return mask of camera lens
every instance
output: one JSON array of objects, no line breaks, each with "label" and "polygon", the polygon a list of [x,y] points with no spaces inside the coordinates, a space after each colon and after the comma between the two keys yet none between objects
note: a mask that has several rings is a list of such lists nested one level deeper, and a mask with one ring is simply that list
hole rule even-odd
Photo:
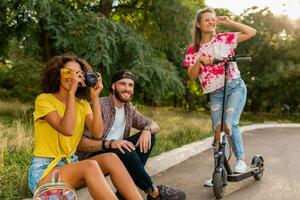
[{"label": "camera lens", "polygon": [[98,77],[96,73],[92,72],[85,72],[85,84],[89,87],[94,87],[96,84],[98,80]]}]

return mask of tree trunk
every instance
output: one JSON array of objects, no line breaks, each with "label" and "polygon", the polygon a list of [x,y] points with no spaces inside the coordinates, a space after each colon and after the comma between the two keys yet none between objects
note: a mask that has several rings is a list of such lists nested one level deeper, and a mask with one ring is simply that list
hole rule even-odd
[{"label": "tree trunk", "polygon": [[106,16],[109,16],[112,10],[112,8],[113,0],[103,0],[101,1],[100,2],[100,13],[101,13]]},{"label": "tree trunk", "polygon": [[177,103],[178,99],[176,95],[174,95],[173,98],[173,107],[176,108],[177,107]]},{"label": "tree trunk", "polygon": [[185,95],[187,104],[188,106],[189,111],[195,111],[196,109],[196,107],[193,101],[193,96],[189,90],[187,90]]},{"label": "tree trunk", "polygon": [[261,110],[261,103],[260,102],[253,99],[252,100],[250,105],[250,109],[252,113],[259,113]]},{"label": "tree trunk", "polygon": [[43,51],[43,55],[44,61],[49,61],[47,60],[51,59],[52,55],[50,44],[50,36],[48,30],[46,30],[47,22],[45,18],[41,18],[43,19],[40,19],[39,24],[41,32],[41,40]]},{"label": "tree trunk", "polygon": [[189,111],[195,111],[196,109],[196,105],[195,107],[193,96],[189,89],[188,85],[188,81],[186,80],[184,81],[185,89],[185,98],[186,106],[187,106]]}]

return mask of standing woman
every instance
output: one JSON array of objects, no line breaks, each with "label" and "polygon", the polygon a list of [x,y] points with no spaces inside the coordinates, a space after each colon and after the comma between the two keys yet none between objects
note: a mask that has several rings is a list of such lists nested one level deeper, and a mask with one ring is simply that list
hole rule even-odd
[{"label": "standing woman", "polygon": [[[257,34],[255,29],[246,25],[231,20],[226,16],[216,16],[213,10],[209,8],[204,9],[199,11],[196,18],[194,26],[194,42],[188,49],[185,57],[184,64],[188,69],[187,74],[191,80],[195,80],[198,76],[204,93],[209,95],[210,99],[210,105],[212,125],[215,136],[221,133],[221,122],[222,102],[224,86],[224,63],[213,65],[213,59],[222,59],[230,55],[234,55],[234,49],[237,47],[238,43],[247,40]],[[233,145],[233,149],[236,159],[236,163],[233,169],[234,173],[243,173],[247,170],[247,166],[244,160],[245,157],[243,141],[240,131],[239,124],[240,116],[246,101],[247,90],[245,84],[240,75],[240,71],[235,63],[230,63],[229,72],[228,94],[228,98],[226,114],[226,121],[225,130],[231,137]],[[238,32],[226,32],[216,34],[216,27],[218,24],[222,24],[237,30]],[[210,179],[206,184],[207,185],[212,186]]]},{"label": "standing woman", "polygon": [[[84,72],[91,71],[91,67],[83,60],[71,55],[55,56],[47,65],[43,75],[43,93],[36,98],[34,116],[34,149],[28,179],[29,188],[34,193],[37,187],[50,182],[54,171],[59,169],[62,181],[67,183],[76,189],[87,186],[91,195],[95,199],[103,199],[116,200],[117,198],[107,183],[103,174],[110,174],[115,185],[122,195],[128,199],[135,200],[142,199],[128,173],[120,160],[114,154],[104,154],[100,157],[94,160],[78,161],[75,152],[85,126],[92,132],[95,138],[100,139],[103,134],[103,124],[99,99],[99,95],[103,88],[101,77],[93,88],[85,87]],[[101,170],[97,161],[101,161],[106,162],[110,162],[110,167]],[[93,105],[92,110],[86,99],[90,98]]]}]

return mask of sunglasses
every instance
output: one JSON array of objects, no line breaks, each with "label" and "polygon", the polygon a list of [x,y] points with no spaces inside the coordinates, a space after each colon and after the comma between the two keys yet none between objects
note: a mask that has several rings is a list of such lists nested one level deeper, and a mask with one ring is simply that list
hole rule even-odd
[{"label": "sunglasses", "polygon": [[[69,78],[73,78],[75,73],[73,70],[66,68],[62,68],[60,69],[61,77],[65,79]],[[84,73],[82,72],[76,72],[79,73]]]},{"label": "sunglasses", "polygon": [[74,72],[70,69],[66,68],[62,68],[60,69],[61,77],[65,79],[69,78],[73,78],[74,76]]}]

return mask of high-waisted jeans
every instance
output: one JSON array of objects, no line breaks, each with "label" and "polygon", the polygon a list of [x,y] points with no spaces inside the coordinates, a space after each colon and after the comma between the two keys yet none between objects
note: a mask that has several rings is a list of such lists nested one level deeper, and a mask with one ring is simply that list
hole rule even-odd
[{"label": "high-waisted jeans", "polygon": [[[240,116],[246,102],[247,90],[244,82],[241,78],[237,78],[232,80],[228,82],[227,87],[227,99],[226,118],[226,122],[232,134],[231,139],[233,145],[233,149],[236,159],[244,158],[245,155],[244,150],[244,146],[243,141],[240,130],[239,125]],[[213,130],[215,130],[216,126],[221,123],[222,115],[222,108],[223,96],[224,88],[221,88],[211,93],[210,94],[210,105],[212,124]]]}]

